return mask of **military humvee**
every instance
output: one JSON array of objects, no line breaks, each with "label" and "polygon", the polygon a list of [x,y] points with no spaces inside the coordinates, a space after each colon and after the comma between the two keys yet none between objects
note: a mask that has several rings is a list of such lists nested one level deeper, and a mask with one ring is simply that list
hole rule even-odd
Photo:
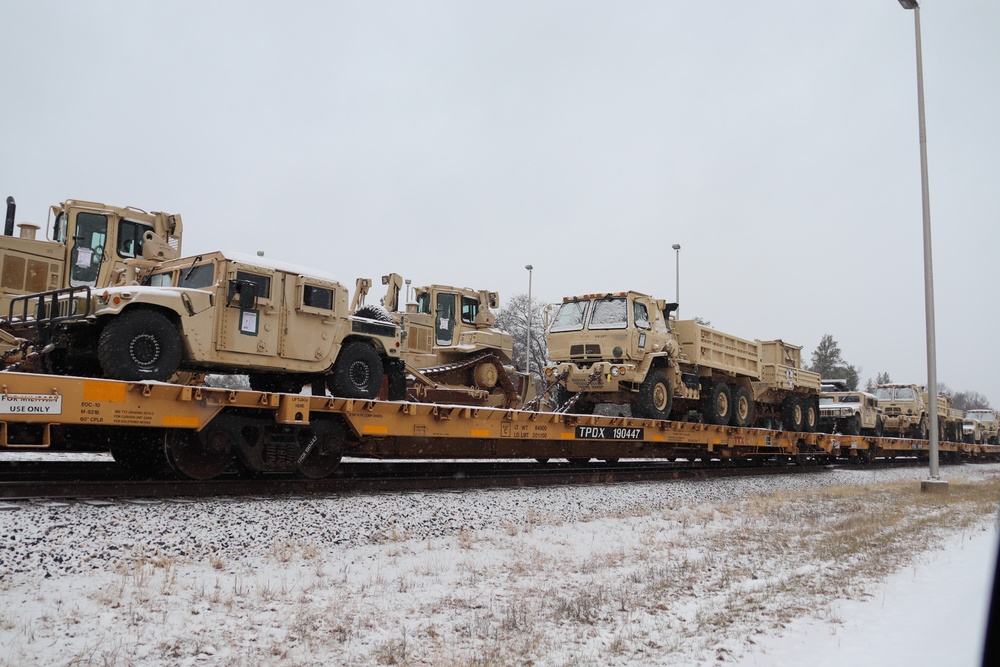
[{"label": "military humvee", "polygon": [[326,385],[336,397],[375,398],[383,387],[383,378],[389,378],[390,394],[398,394],[402,379],[399,328],[393,324],[349,315],[347,289],[331,276],[287,264],[228,252],[215,252],[156,264],[141,275],[141,284],[117,285],[98,291],[83,286],[15,298],[12,305],[15,317],[8,324],[23,337],[37,336],[36,349],[52,348],[43,355],[52,372],[100,376],[123,380],[168,380],[178,371],[248,374],[253,390],[296,393],[309,383],[317,394]]},{"label": "military humvee", "polygon": [[[847,391],[845,382],[835,383],[829,380],[823,380],[824,390],[820,395],[819,406],[820,431],[828,433],[841,433],[847,435],[866,435],[881,437],[884,429],[884,416],[875,395],[867,392]],[[828,382],[835,391],[826,391]]]},{"label": "military humvee", "polygon": [[989,409],[974,409],[966,411],[963,423],[963,440],[972,443],[986,443],[995,445],[1000,444],[1000,421],[996,411]]}]

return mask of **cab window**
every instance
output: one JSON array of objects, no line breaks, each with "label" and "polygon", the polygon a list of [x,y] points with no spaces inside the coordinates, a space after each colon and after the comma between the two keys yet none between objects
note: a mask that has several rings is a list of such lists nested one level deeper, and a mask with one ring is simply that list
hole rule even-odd
[{"label": "cab window", "polygon": [[107,233],[107,217],[100,214],[82,212],[77,214],[77,220],[71,253],[70,282],[71,286],[95,286],[97,279],[101,262],[104,256],[104,249]]},{"label": "cab window", "polygon": [[637,328],[644,329],[649,329],[650,327],[647,308],[644,304],[638,302],[634,302],[634,313],[633,313],[635,325]]},{"label": "cab window", "polygon": [[431,314],[431,301],[429,292],[421,292],[416,296],[417,308],[417,312],[424,314]]},{"label": "cab window", "polygon": [[257,285],[257,297],[260,299],[270,299],[270,277],[243,271],[237,271],[236,279],[240,281],[250,281]]},{"label": "cab window", "polygon": [[461,318],[463,322],[474,324],[479,308],[479,300],[474,298],[463,296],[461,300]]},{"label": "cab window", "polygon": [[627,312],[627,301],[623,298],[613,298],[611,299],[603,299],[595,301],[589,327],[592,330],[615,329],[624,329],[628,327]]},{"label": "cab window", "polygon": [[303,290],[303,305],[309,307],[324,309],[329,310],[333,310],[333,291],[330,289],[306,284]]},{"label": "cab window", "polygon": [[142,252],[143,238],[146,231],[153,231],[153,226],[129,220],[123,220],[119,222],[118,231],[118,246],[117,251],[119,256],[123,258],[133,258],[142,256]]}]

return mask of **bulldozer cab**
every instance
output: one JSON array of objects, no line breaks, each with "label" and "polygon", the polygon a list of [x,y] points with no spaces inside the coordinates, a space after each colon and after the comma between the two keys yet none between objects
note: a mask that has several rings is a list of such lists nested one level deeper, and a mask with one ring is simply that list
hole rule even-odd
[{"label": "bulldozer cab", "polygon": [[179,257],[182,229],[181,216],[156,212],[150,213],[131,207],[122,208],[78,200],[68,200],[51,208],[47,234],[52,238],[36,238],[39,227],[30,223],[20,223],[20,236],[13,236],[13,199],[9,197],[7,223],[0,241],[0,317],[8,313],[10,300],[14,296],[70,287],[107,287],[114,283],[129,261],[143,259],[157,262]]}]

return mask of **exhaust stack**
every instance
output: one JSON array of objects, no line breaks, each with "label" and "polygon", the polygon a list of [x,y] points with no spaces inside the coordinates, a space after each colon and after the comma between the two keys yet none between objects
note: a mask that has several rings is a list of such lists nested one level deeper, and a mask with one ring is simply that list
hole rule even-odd
[{"label": "exhaust stack", "polygon": [[6,216],[6,220],[4,230],[4,235],[9,236],[13,236],[14,232],[14,222],[16,205],[13,196],[8,196],[6,200],[7,207]]}]

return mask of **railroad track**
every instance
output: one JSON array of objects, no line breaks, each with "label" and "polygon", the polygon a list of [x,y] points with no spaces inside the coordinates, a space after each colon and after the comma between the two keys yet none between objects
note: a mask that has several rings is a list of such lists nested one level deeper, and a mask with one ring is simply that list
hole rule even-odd
[{"label": "railroad track", "polygon": [[[465,463],[440,463],[388,462],[343,464],[334,476],[321,480],[294,479],[277,475],[251,477],[225,476],[209,481],[175,480],[130,480],[112,463],[93,463],[81,468],[73,464],[74,472],[53,470],[53,463],[14,474],[0,465],[0,499],[11,500],[47,499],[109,499],[243,497],[338,494],[424,490],[457,490],[475,488],[502,488],[576,484],[602,484],[744,476],[827,472],[832,466],[822,465],[799,466],[779,465],[751,467],[725,465],[718,462],[699,464],[639,461],[634,462],[573,464],[563,462],[547,463]],[[85,468],[92,473],[101,470],[96,477],[73,477]]]}]

